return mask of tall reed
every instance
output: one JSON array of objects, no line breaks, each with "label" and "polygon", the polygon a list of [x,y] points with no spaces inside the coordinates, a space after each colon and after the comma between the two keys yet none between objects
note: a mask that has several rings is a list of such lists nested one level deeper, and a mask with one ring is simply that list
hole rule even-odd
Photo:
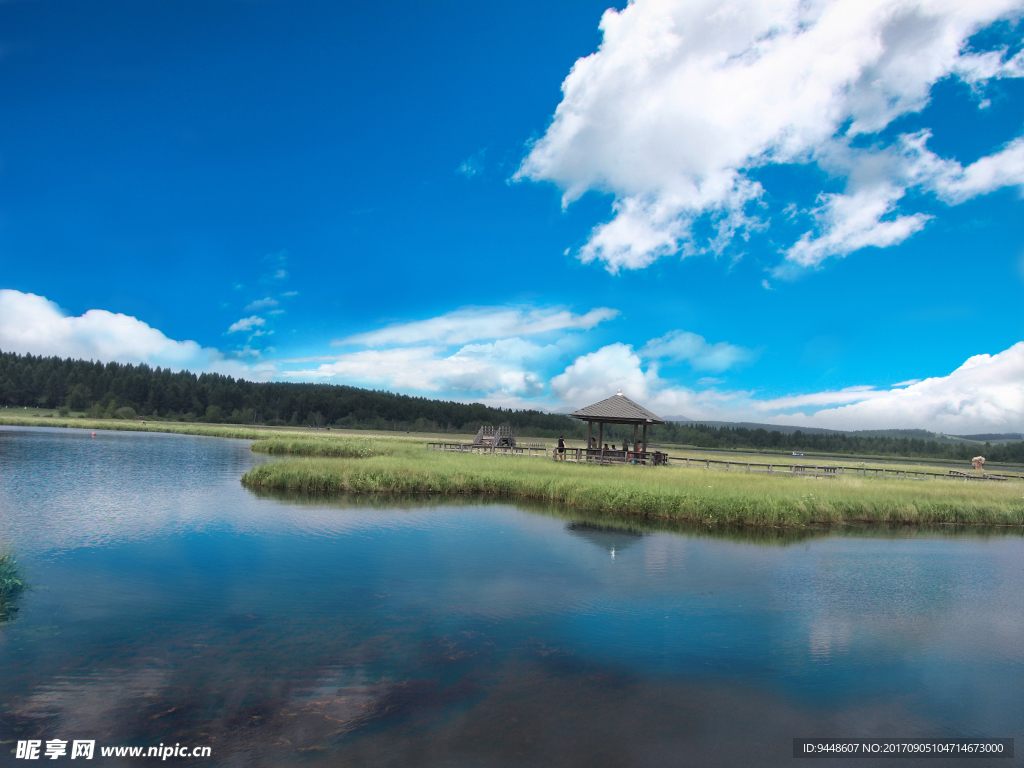
[{"label": "tall reed", "polygon": [[258,440],[250,446],[252,451],[275,455],[289,455],[352,458],[366,458],[390,453],[389,447],[379,440],[347,437],[329,438],[313,438],[298,436],[284,436]]},{"label": "tall reed", "polygon": [[251,487],[290,489],[311,493],[380,493],[481,494],[511,499],[534,499],[622,516],[655,517],[712,524],[774,526],[795,526],[857,522],[1024,525],[1024,482],[982,484],[941,480],[925,481],[877,479],[845,476],[822,479],[772,476],[691,468],[579,465],[534,459],[433,452],[411,445],[394,447],[392,455],[357,459],[301,458],[272,462],[252,468],[241,481]]},{"label": "tall reed", "polygon": [[6,553],[0,553],[0,622],[7,621],[16,611],[19,598],[25,588],[25,584],[20,574],[13,556]]}]

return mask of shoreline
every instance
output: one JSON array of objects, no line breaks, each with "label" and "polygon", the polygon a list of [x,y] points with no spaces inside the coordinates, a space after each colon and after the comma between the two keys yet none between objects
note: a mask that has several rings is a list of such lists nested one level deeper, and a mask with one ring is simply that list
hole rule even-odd
[{"label": "shoreline", "polygon": [[299,429],[163,423],[112,422],[82,419],[0,417],[0,426],[47,427],[178,434],[248,439],[252,451],[274,455],[276,460],[253,468],[239,479],[247,487],[325,494],[419,495],[490,498],[548,503],[630,520],[656,520],[704,525],[729,525],[764,528],[800,528],[852,524],[997,526],[1003,528],[1024,528],[1024,485],[1019,481],[997,483],[897,480],[854,477],[812,478],[735,473],[698,468],[573,465],[536,459],[427,452],[422,436],[375,436],[344,431],[322,434]]},{"label": "shoreline", "polygon": [[671,516],[667,514],[604,509],[595,507],[577,506],[540,496],[505,495],[486,491],[465,490],[452,492],[427,491],[387,490],[372,491],[345,489],[327,491],[319,490],[305,490],[290,486],[258,485],[243,480],[242,484],[252,491],[295,493],[308,499],[329,500],[347,497],[373,497],[381,499],[392,497],[403,501],[410,498],[439,499],[475,499],[491,501],[546,503],[583,513],[599,513],[619,522],[679,523],[704,528],[721,528],[767,531],[817,531],[825,534],[835,529],[920,529],[935,527],[982,529],[1018,530],[1024,535],[1024,522],[965,521],[920,519],[916,520],[884,519],[847,517],[837,521],[813,521],[805,523],[755,523],[748,521],[725,521]]},{"label": "shoreline", "polygon": [[[155,421],[144,424],[135,421],[53,416],[6,416],[0,408],[0,426],[19,426],[131,432],[156,432],[255,440],[259,441],[287,437],[321,441],[350,440],[377,440],[419,444],[453,438],[451,434],[338,429],[332,430],[313,430],[304,426],[274,426]],[[970,472],[966,462],[923,456],[849,454],[824,454],[811,452],[802,457],[807,460],[819,459],[823,465],[836,465],[858,461],[868,467],[931,467],[937,469],[959,468]],[[790,452],[775,452],[750,449],[727,449],[665,444],[658,447],[669,454],[688,453],[708,458],[726,457],[730,461],[739,462],[744,459],[763,462],[774,457],[788,461],[794,459]],[[1013,463],[989,462],[987,469],[1024,475],[1024,467]],[[472,435],[459,433],[455,442],[471,443]],[[553,446],[553,440],[538,439]]]},{"label": "shoreline", "polygon": [[977,484],[849,477],[817,478],[717,472],[713,475],[701,468],[575,465],[541,460],[455,454],[429,454],[421,448],[392,446],[392,451],[363,458],[287,457],[251,468],[240,480],[251,489],[270,489],[314,495],[368,494],[479,497],[547,503],[628,519],[656,519],[701,524],[799,528],[816,525],[867,524],[995,526],[1024,529],[1024,485],[1017,483]]}]

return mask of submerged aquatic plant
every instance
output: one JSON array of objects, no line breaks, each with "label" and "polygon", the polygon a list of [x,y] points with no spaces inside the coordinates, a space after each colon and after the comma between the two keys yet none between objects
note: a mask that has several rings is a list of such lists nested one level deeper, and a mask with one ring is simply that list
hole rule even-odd
[{"label": "submerged aquatic plant", "polygon": [[25,588],[25,584],[19,573],[16,562],[10,554],[0,553],[0,623],[9,619],[17,612],[19,599]]}]

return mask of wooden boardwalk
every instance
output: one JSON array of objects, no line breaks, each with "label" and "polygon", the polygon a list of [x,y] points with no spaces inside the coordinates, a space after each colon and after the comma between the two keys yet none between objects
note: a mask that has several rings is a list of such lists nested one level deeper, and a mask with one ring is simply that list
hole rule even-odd
[{"label": "wooden boardwalk", "polygon": [[690,457],[670,457],[670,464],[709,469],[719,469],[727,471],[762,472],[770,474],[786,474],[819,477],[831,477],[842,475],[896,479],[913,479],[917,480],[946,479],[973,481],[995,481],[1024,480],[1024,477],[992,474],[974,475],[952,469],[947,473],[942,473],[892,468],[875,468],[834,465],[812,465],[781,462],[763,463]]},{"label": "wooden boardwalk", "polygon": [[[989,473],[977,475],[955,470],[943,473],[895,468],[874,468],[850,466],[801,464],[789,462],[753,462],[670,455],[657,451],[640,452],[577,448],[566,448],[562,460],[575,463],[614,464],[633,464],[645,466],[680,466],[696,468],[823,478],[835,477],[840,475],[892,479],[925,480],[993,481],[1000,482],[1015,480],[1024,481],[1024,477]],[[513,457],[555,459],[558,455],[556,449],[536,446],[512,447],[496,447],[463,443],[427,442],[428,450],[471,453]]]},{"label": "wooden boardwalk", "polygon": [[427,450],[436,450],[519,457],[557,459],[575,463],[620,464],[661,465],[669,463],[667,454],[652,451],[644,452],[603,449],[568,448],[561,454],[553,448],[531,446],[515,447],[497,447],[485,445],[465,443],[427,442]]}]

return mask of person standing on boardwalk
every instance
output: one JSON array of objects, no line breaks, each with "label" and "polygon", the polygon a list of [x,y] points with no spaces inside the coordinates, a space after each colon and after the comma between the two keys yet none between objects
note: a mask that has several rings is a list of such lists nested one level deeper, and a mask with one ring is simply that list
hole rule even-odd
[{"label": "person standing on boardwalk", "polygon": [[557,459],[564,461],[565,457],[565,444],[563,436],[559,436],[557,446]]}]

